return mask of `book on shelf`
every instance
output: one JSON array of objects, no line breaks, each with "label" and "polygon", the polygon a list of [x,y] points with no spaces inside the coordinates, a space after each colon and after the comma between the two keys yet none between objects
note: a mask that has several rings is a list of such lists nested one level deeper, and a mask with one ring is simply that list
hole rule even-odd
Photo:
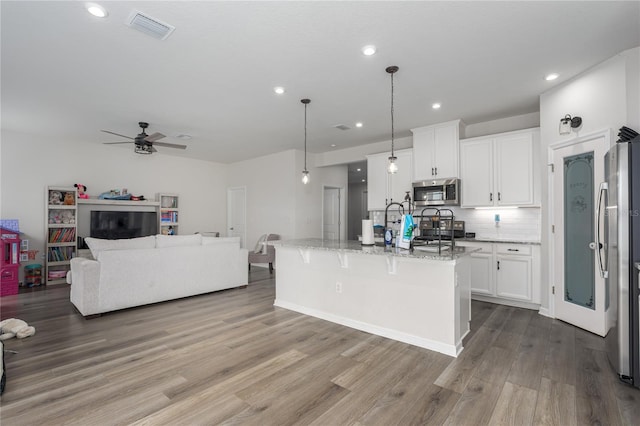
[{"label": "book on shelf", "polygon": [[49,247],[48,252],[48,260],[51,262],[62,261],[66,261],[70,260],[73,256],[74,250],[73,252],[73,247]]},{"label": "book on shelf", "polygon": [[178,212],[174,211],[171,211],[167,212],[162,212],[161,215],[161,222],[177,222],[178,220]]},{"label": "book on shelf", "polygon": [[57,228],[55,229],[51,229],[49,235],[49,243],[60,243],[73,242],[75,241],[76,229],[74,228]]}]

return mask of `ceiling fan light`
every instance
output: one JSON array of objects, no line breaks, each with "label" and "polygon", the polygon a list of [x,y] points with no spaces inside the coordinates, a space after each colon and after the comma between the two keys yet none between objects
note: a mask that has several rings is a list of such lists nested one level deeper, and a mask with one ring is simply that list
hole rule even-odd
[{"label": "ceiling fan light", "polygon": [[152,154],[151,146],[145,145],[135,145],[135,149],[134,152],[138,154],[146,154],[144,155]]}]

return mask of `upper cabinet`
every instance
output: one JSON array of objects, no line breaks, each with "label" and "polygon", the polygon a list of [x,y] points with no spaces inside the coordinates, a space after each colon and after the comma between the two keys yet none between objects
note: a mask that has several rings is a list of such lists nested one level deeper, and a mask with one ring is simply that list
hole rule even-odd
[{"label": "upper cabinet", "polygon": [[394,174],[389,174],[387,171],[389,152],[370,155],[367,156],[367,191],[368,210],[384,210],[387,204],[392,200],[398,202],[402,201],[407,191],[412,191],[412,149],[406,149],[394,152],[397,158],[396,163],[398,167],[398,171]]},{"label": "upper cabinet", "polygon": [[539,129],[528,129],[526,130],[468,139],[460,141],[461,207],[535,206],[539,206]]},{"label": "upper cabinet", "polygon": [[420,181],[438,178],[445,178],[458,177],[459,140],[461,120],[455,120],[449,122],[412,129],[413,137],[413,181]]}]

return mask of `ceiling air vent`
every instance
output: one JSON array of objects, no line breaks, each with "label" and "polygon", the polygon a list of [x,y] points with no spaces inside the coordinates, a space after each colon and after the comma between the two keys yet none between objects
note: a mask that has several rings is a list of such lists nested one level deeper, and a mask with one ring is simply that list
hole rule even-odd
[{"label": "ceiling air vent", "polygon": [[127,21],[127,25],[148,35],[160,40],[164,40],[174,31],[175,27],[170,25],[137,11],[133,11]]},{"label": "ceiling air vent", "polygon": [[348,126],[343,124],[337,124],[339,125],[334,125],[333,127],[340,130],[346,131],[352,129]]}]

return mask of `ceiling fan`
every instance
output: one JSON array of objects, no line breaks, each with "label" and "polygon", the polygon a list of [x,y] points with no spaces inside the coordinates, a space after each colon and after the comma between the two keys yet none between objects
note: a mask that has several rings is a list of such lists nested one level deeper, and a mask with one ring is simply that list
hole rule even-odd
[{"label": "ceiling fan", "polygon": [[154,145],[172,148],[182,149],[186,149],[186,145],[161,142],[156,141],[165,137],[165,135],[157,132],[150,135],[146,134],[145,130],[150,125],[146,122],[140,122],[138,123],[142,130],[141,133],[134,138],[106,130],[100,130],[103,132],[115,135],[129,139],[133,141],[113,142],[107,142],[104,144],[112,144],[135,143],[135,152],[139,154],[151,154],[157,151],[154,147]]}]

